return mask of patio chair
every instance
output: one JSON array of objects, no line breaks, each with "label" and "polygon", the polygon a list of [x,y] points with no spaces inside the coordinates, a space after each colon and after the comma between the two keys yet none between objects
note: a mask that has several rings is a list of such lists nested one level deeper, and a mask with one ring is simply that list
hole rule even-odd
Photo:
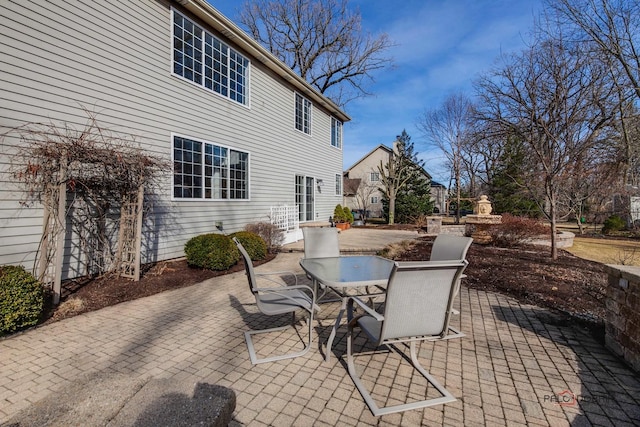
[{"label": "patio chair", "polygon": [[[318,307],[314,304],[315,298],[314,290],[305,285],[298,285],[295,273],[287,272],[256,273],[249,255],[237,238],[233,238],[244,260],[246,273],[250,289],[255,298],[257,307],[264,314],[270,316],[292,313],[292,325],[259,330],[250,330],[245,332],[245,337],[252,365],[297,357],[307,353],[311,349],[312,339],[313,316]],[[304,349],[297,352],[258,359],[251,336],[255,335],[283,330],[291,327],[295,328],[295,312],[302,309],[309,313],[308,324],[308,339]],[[295,277],[295,285],[288,285],[267,276],[281,276],[285,274]],[[278,286],[264,288],[258,288],[257,283],[258,276]]]},{"label": "patio chair", "polygon": [[[435,262],[426,261],[408,262],[396,262],[389,279],[383,314],[378,313],[356,297],[349,298],[348,305],[347,363],[349,374],[374,416],[381,415],[453,402],[457,399],[420,365],[417,354],[417,344],[421,341],[433,341],[456,338],[465,336],[450,328],[449,323],[456,284],[467,264],[465,260]],[[400,352],[393,344],[402,343],[409,343],[411,365],[442,395],[440,397],[386,407],[379,407],[367,390],[356,371],[353,352],[354,329],[360,327],[365,336],[379,347],[383,345],[394,348]],[[354,318],[354,305],[365,312]],[[385,369],[381,366],[380,373]]]},{"label": "patio chair", "polygon": [[[439,261],[462,260],[466,259],[467,252],[473,240],[471,237],[460,236],[445,234],[439,234],[434,241],[431,252],[430,261]],[[459,292],[461,280],[467,276],[462,274],[456,286],[455,297]],[[457,310],[453,309],[453,314],[460,314]]]},{"label": "patio chair", "polygon": [[[304,253],[304,258],[331,258],[340,256],[340,252],[337,228],[331,227],[303,227]],[[322,294],[318,296],[318,301],[324,297],[327,292],[326,286],[322,283],[316,284],[323,290]],[[341,300],[334,298],[335,299],[324,300],[324,302],[333,302]]]}]

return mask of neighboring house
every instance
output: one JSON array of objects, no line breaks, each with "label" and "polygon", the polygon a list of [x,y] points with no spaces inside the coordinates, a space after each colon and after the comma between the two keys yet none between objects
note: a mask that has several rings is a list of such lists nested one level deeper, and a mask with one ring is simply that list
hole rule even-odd
[{"label": "neighboring house", "polygon": [[[378,168],[380,164],[387,164],[393,152],[393,149],[381,144],[355,163],[343,173],[345,190],[349,186],[350,192],[345,192],[343,204],[353,209],[362,209],[363,200],[366,207],[369,217],[381,217],[383,212],[383,207],[382,202],[383,194],[379,189],[381,186],[380,173]],[[434,212],[444,212],[446,200],[446,188],[441,184],[431,181],[431,175],[422,168],[425,178],[431,182],[431,197],[434,202]],[[354,180],[359,180],[358,185],[355,184]],[[396,142],[393,143],[395,148]]]},{"label": "neighboring house", "polygon": [[[281,206],[297,207],[300,222],[327,221],[337,204],[342,202],[342,125],[351,118],[204,0],[69,1],[57,0],[28,1],[3,1],[0,10],[0,75],[2,83],[0,161],[0,264],[21,264],[31,269],[42,233],[43,213],[40,207],[25,208],[20,205],[23,190],[14,183],[9,172],[11,153],[20,150],[20,137],[14,129],[31,122],[66,123],[82,129],[88,118],[82,108],[95,112],[98,123],[112,131],[135,136],[142,148],[173,162],[173,172],[162,181],[144,230],[142,262],[183,257],[185,241],[196,235],[213,232],[220,223],[227,234],[241,229],[248,223],[272,220],[271,208]],[[83,274],[72,254],[78,236],[68,235],[65,240],[64,278]]]}]

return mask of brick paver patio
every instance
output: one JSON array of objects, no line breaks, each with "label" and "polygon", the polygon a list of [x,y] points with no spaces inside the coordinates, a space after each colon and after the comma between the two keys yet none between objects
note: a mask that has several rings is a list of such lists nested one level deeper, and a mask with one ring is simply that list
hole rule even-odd
[{"label": "brick paver patio", "polygon": [[[89,313],[0,340],[0,423],[5,422],[20,410],[86,374],[98,372],[122,373],[135,377],[171,378],[220,384],[232,388],[238,396],[234,420],[239,425],[253,426],[416,425],[553,425],[640,425],[640,378],[577,325],[568,324],[551,311],[519,303],[503,295],[462,288],[456,304],[461,313],[453,323],[468,335],[463,339],[421,345],[420,360],[459,400],[447,405],[373,418],[343,366],[346,327],[341,328],[331,361],[325,364],[315,335],[315,348],[305,357],[256,366],[251,366],[242,333],[247,329],[265,327],[273,320],[258,313],[242,272],[213,279],[191,287],[168,292]],[[381,368],[377,358],[387,358],[377,388],[380,397],[403,401],[421,392],[407,369],[398,365],[401,359],[393,354],[374,356],[366,372]],[[298,265],[299,253],[279,254],[276,260],[259,267],[258,271],[293,269],[306,281]],[[340,303],[323,304],[315,330],[324,343]],[[281,350],[300,341],[292,334],[270,342]],[[391,381],[394,391],[387,391]]]}]

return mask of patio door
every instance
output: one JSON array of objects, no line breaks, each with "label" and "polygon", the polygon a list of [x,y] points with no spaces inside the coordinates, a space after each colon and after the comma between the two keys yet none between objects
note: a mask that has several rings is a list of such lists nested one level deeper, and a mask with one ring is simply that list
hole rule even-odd
[{"label": "patio door", "polygon": [[314,188],[315,178],[300,175],[296,175],[295,180],[295,198],[299,211],[299,218],[300,222],[309,221],[314,221],[315,203],[315,197]]}]

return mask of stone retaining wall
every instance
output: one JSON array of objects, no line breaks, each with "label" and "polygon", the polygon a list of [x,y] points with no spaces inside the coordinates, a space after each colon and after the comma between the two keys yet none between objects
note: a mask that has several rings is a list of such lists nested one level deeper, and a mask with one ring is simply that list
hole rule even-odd
[{"label": "stone retaining wall", "polygon": [[612,351],[623,358],[636,372],[640,372],[640,267],[617,265],[607,265],[608,281],[606,304],[606,327],[605,344]]}]

